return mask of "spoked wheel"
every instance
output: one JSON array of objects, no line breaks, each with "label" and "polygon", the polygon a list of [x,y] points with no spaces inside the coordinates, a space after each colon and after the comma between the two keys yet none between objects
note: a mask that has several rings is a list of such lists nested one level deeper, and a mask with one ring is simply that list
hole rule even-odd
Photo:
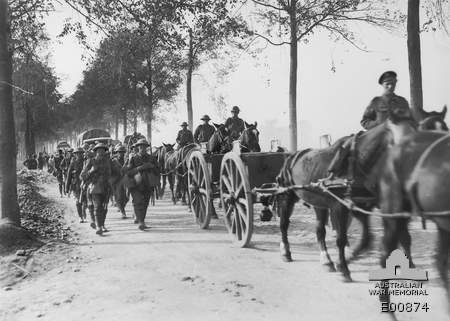
[{"label": "spoked wheel", "polygon": [[245,247],[249,245],[253,230],[253,201],[249,184],[247,171],[245,166],[239,156],[232,151],[224,155],[221,165],[220,178],[220,196],[225,214],[225,223],[230,235],[233,237],[233,242],[240,247]]},{"label": "spoked wheel", "polygon": [[190,157],[188,167],[188,188],[190,203],[192,209],[195,215],[197,224],[203,229],[208,228],[211,218],[211,184],[210,174],[205,160],[202,153],[199,151],[193,151]]}]

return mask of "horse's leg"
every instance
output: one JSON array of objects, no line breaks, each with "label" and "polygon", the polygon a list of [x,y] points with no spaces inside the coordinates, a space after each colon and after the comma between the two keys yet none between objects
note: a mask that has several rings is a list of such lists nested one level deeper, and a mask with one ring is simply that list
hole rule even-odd
[{"label": "horse's leg", "polygon": [[174,183],[175,178],[174,174],[169,174],[168,178],[169,184],[169,185],[171,192],[173,204],[176,204],[176,199],[174,190],[174,186],[175,182]]},{"label": "horse's leg", "polygon": [[327,243],[326,245],[325,239],[327,232],[325,228],[328,221],[328,218],[330,214],[328,208],[322,208],[314,207],[314,211],[316,212],[316,232],[317,242],[319,243],[320,253],[320,263],[325,267],[328,272],[336,272],[333,261],[331,259],[330,254],[328,254]]},{"label": "horse's leg", "polygon": [[318,208],[314,208],[316,215],[316,235],[320,250],[320,263],[330,272],[335,272],[336,270],[327,250],[326,241],[325,242],[326,234],[326,229],[325,227],[328,221],[329,214],[329,210],[325,208]]},{"label": "horse's leg", "polygon": [[415,268],[415,264],[413,262],[411,252],[411,235],[410,235],[408,227],[409,223],[409,219],[398,219],[398,223],[397,221],[399,232],[399,242],[403,249],[406,256],[408,257],[409,261],[410,268]]},{"label": "horse's leg", "polygon": [[331,215],[335,215],[337,222],[337,236],[336,243],[338,248],[339,254],[339,262],[337,268],[342,274],[344,278],[344,281],[348,282],[352,281],[348,267],[345,255],[345,248],[348,243],[347,234],[347,229],[349,217],[349,213],[348,209],[344,208],[344,207],[340,205],[331,210]]},{"label": "horse's leg", "polygon": [[190,195],[188,191],[188,185],[187,176],[185,176],[184,185],[185,189],[184,192],[187,197],[187,201],[188,209],[189,212],[192,212],[191,206],[191,202]]},{"label": "horse's leg", "polygon": [[[381,257],[380,264],[382,268],[386,268],[386,261],[392,251],[396,249],[398,245],[399,237],[398,223],[396,219],[383,219],[384,232],[383,239],[383,248]],[[382,303],[389,304],[390,302],[390,297],[389,292],[388,281],[384,293],[380,294],[379,298]]]},{"label": "horse's leg", "polygon": [[436,264],[444,287],[447,293],[448,304],[447,309],[448,307],[450,313],[450,285],[448,271],[449,266],[450,246],[450,232],[438,227],[438,239],[436,260]]},{"label": "horse's leg", "polygon": [[166,179],[167,179],[166,175],[162,175],[161,178],[162,176],[162,185],[160,189],[160,196],[161,200],[163,198],[166,186]]},{"label": "horse's leg", "polygon": [[369,250],[372,242],[373,237],[370,232],[369,227],[369,216],[356,211],[355,211],[351,214],[361,223],[362,227],[362,232],[361,239],[359,243],[355,248],[352,253],[349,259],[349,261],[355,260],[356,259],[362,254],[366,251]]},{"label": "horse's leg", "polygon": [[280,218],[280,227],[282,240],[280,244],[280,248],[282,260],[286,262],[291,262],[292,260],[288,238],[288,231],[290,220],[289,220],[293,210],[296,201],[292,193],[288,193],[277,196],[278,200],[278,208],[277,206],[278,215]]}]

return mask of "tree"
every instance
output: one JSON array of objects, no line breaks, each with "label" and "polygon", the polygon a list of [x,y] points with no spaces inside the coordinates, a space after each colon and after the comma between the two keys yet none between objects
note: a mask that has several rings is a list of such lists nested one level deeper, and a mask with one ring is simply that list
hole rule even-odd
[{"label": "tree", "polygon": [[[313,1],[291,0],[252,0],[258,9],[257,14],[269,27],[263,32],[254,31],[255,35],[276,46],[289,45],[290,49],[289,94],[289,114],[290,148],[293,151],[297,150],[297,83],[298,61],[298,42],[307,40],[317,28],[328,31],[334,36],[345,40],[358,47],[349,28],[348,22],[359,22],[368,23],[375,26],[386,26],[391,20],[385,15],[389,12],[378,10],[375,5],[384,1],[354,0],[317,0]],[[271,39],[275,29],[278,30],[282,41],[275,41]],[[276,24],[280,28],[272,28]]]},{"label": "tree", "polygon": [[410,93],[411,99],[410,103],[415,118],[420,120],[423,109],[422,75],[421,64],[420,41],[420,0],[408,0],[407,30],[407,37],[408,57],[410,81]]},{"label": "tree", "polygon": [[[186,6],[180,6],[181,26],[180,34],[181,33],[186,53],[186,94],[188,121],[190,128],[193,128],[192,76],[195,70],[201,63],[203,59],[212,57],[217,49],[223,46],[227,43],[232,43],[235,45],[240,46],[243,39],[249,36],[249,31],[247,26],[240,16],[236,14],[237,9],[233,7],[234,1],[225,0],[223,1],[203,1],[205,2],[192,1]],[[235,9],[234,13],[231,9]]]},{"label": "tree", "polygon": [[444,5],[448,0],[427,0],[421,5],[421,0],[408,0],[407,27],[407,38],[408,58],[410,82],[410,94],[411,100],[410,102],[413,113],[416,120],[420,120],[424,117],[423,102],[422,75],[421,52],[421,47],[420,32],[421,34],[420,15],[421,7],[424,6],[426,10],[428,19],[423,25],[423,30],[426,30],[431,27],[434,31],[438,26],[446,31],[446,20]]},{"label": "tree", "polygon": [[9,8],[7,0],[0,0],[0,141],[1,151],[0,155],[1,181],[1,218],[4,218],[16,225],[20,227],[20,220],[19,209],[17,201],[16,160],[16,147],[15,136],[14,115],[12,97],[12,51],[10,39]]}]

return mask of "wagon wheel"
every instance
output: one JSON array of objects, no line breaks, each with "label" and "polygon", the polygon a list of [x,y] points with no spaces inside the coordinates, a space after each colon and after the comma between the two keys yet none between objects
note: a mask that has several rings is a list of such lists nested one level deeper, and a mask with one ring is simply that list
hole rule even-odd
[{"label": "wagon wheel", "polygon": [[190,204],[200,228],[204,229],[208,228],[211,218],[211,182],[209,170],[203,155],[200,151],[193,151],[190,157],[188,167],[188,189]]},{"label": "wagon wheel", "polygon": [[247,170],[239,156],[232,152],[225,154],[221,164],[220,179],[220,196],[225,214],[225,224],[235,244],[241,247],[245,247],[249,245],[253,230],[253,201],[249,184]]}]

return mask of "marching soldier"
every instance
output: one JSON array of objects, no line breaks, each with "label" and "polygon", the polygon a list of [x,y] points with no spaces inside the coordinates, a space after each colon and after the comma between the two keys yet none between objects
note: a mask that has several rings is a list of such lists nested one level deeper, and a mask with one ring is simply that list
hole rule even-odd
[{"label": "marching soldier", "polygon": [[208,142],[211,137],[214,133],[215,131],[215,127],[209,124],[210,118],[208,115],[205,115],[200,119],[204,122],[196,128],[194,135],[194,141],[199,144],[201,143]]},{"label": "marching soldier", "polygon": [[80,223],[84,223],[86,218],[86,213],[83,209],[80,196],[81,192],[81,186],[80,175],[82,171],[84,162],[83,156],[84,150],[80,147],[74,151],[75,156],[72,160],[68,168],[67,173],[67,178],[65,184],[65,189],[66,193],[70,193],[71,190],[76,199],[76,204],[77,212],[80,218]]},{"label": "marching soldier", "polygon": [[238,106],[234,106],[231,111],[232,115],[232,117],[228,118],[225,123],[225,127],[228,129],[231,141],[236,140],[237,140],[245,129],[245,125],[244,121],[240,118],[238,117],[240,110]]},{"label": "marching soldier", "polygon": [[[71,148],[69,149],[68,149],[60,165],[63,177],[63,182],[67,181],[67,176],[68,168],[72,160],[73,156],[73,149]],[[69,194],[69,191],[65,191],[66,194]]]},{"label": "marching soldier", "polygon": [[184,122],[181,124],[182,130],[179,131],[177,136],[176,141],[178,144],[178,149],[179,149],[190,144],[194,142],[193,134],[192,134],[191,130],[187,129],[188,125],[186,122]]},{"label": "marching soldier", "polygon": [[64,184],[63,177],[63,173],[61,168],[61,164],[64,159],[63,152],[60,148],[58,151],[58,155],[56,156],[54,160],[55,164],[55,169],[53,173],[53,175],[57,178],[58,182],[59,192],[60,192],[60,196],[63,197],[64,190],[63,186]]},{"label": "marching soldier", "polygon": [[122,218],[125,219],[127,218],[125,210],[125,207],[128,201],[128,197],[126,189],[123,180],[123,168],[125,164],[125,159],[124,157],[126,152],[126,148],[122,145],[118,145],[115,149],[116,156],[112,160],[112,182],[114,198],[117,206],[119,210],[122,214]]},{"label": "marching soldier", "polygon": [[130,179],[134,179],[134,184],[130,186],[129,190],[130,190],[132,197],[132,201],[136,218],[134,223],[139,223],[139,230],[145,230],[147,227],[145,223],[146,214],[152,190],[157,183],[156,178],[159,173],[156,157],[147,153],[147,148],[149,144],[146,139],[140,139],[132,146],[138,148],[138,153],[131,156],[125,167],[126,173]]},{"label": "marching soldier", "polygon": [[109,199],[109,194],[111,190],[110,185],[111,169],[110,160],[106,154],[108,146],[102,143],[99,143],[94,146],[93,150],[96,156],[90,159],[89,159],[82,171],[81,176],[84,181],[88,183],[87,194],[88,206],[92,222],[91,223],[91,227],[96,228],[96,234],[100,235],[108,231],[104,226],[107,212],[107,207]]}]

